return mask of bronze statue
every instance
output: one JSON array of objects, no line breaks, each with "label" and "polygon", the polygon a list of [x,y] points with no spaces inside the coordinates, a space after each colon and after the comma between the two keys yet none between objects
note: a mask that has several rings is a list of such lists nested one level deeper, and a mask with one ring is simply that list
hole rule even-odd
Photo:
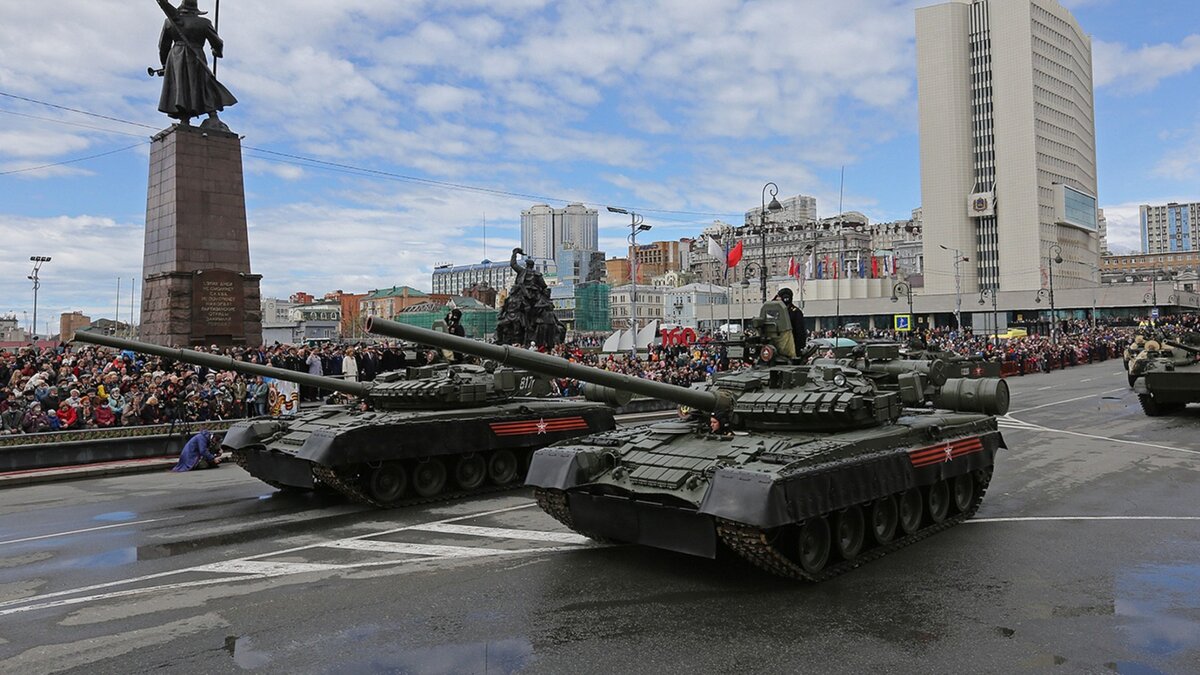
[{"label": "bronze statue", "polygon": [[517,263],[517,255],[524,255],[523,249],[515,248],[510,259],[510,266],[517,274],[509,294],[503,303],[497,323],[496,333],[497,343],[527,346],[533,344],[544,349],[549,349],[565,341],[565,327],[555,314],[548,287],[543,276],[534,266],[532,258],[526,257],[524,266]]},{"label": "bronze statue", "polygon": [[164,79],[158,110],[188,126],[191,118],[206,114],[210,117],[201,126],[229,130],[217,117],[218,112],[237,103],[237,99],[217,80],[213,70],[209,69],[204,50],[205,42],[209,43],[214,59],[223,57],[223,44],[212,22],[202,16],[207,13],[199,10],[197,0],[183,0],[177,9],[166,0],[155,0],[167,17],[159,41],[161,70],[151,72],[162,75]]}]

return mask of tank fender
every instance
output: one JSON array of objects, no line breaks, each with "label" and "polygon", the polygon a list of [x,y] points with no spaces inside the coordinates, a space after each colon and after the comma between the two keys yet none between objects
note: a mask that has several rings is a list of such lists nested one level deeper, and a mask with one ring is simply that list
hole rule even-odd
[{"label": "tank fender", "polygon": [[238,450],[250,446],[261,445],[270,437],[286,427],[283,423],[272,420],[256,419],[235,424],[226,432],[221,444],[223,448],[227,448],[231,450]]},{"label": "tank fender", "polygon": [[526,486],[564,490],[590,482],[605,470],[604,461],[600,454],[593,451],[570,448],[549,447],[538,450],[533,455],[527,474]]},{"label": "tank fender", "polygon": [[699,507],[699,513],[764,527],[774,527],[794,521],[789,514],[785,492],[773,475],[755,471],[725,467],[716,470],[711,479],[711,487],[706,493]]}]

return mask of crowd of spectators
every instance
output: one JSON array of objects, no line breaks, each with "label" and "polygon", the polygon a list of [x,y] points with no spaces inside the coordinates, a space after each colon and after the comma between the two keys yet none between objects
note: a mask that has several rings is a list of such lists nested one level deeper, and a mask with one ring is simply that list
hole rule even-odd
[{"label": "crowd of spectators", "polygon": [[[26,347],[14,352],[0,352],[0,435],[219,420],[268,414],[269,385],[264,378],[237,374],[126,351],[118,353],[90,346],[60,345],[55,348]],[[314,348],[279,344],[260,348],[195,348],[200,351],[290,370],[359,381],[372,381],[378,373],[404,367],[404,352],[391,345],[326,345]],[[330,393],[303,386],[300,391],[301,400],[315,400]]]},{"label": "crowd of spectators", "polygon": [[[269,385],[260,377],[242,375],[140,354],[73,345],[61,345],[56,348],[27,347],[15,352],[0,352],[0,435],[230,419],[268,414]],[[855,337],[899,339],[935,351],[943,351],[1010,364],[1005,374],[1022,374],[1119,357],[1138,327],[1062,322],[1054,339],[1042,334],[995,341],[991,336],[941,329],[914,336],[880,332]],[[364,382],[373,380],[377,374],[412,365],[423,365],[435,358],[433,352],[416,352],[417,363],[407,363],[404,351],[392,344],[341,345],[329,343],[315,347],[276,345],[258,348],[197,349],[245,361],[312,374]],[[629,354],[601,354],[596,351],[598,336],[587,335],[556,348],[554,354],[587,365],[646,379],[684,386],[707,380],[712,374],[744,365],[731,364],[723,344],[702,334],[698,343],[688,346],[653,346],[646,355],[635,358]],[[1159,321],[1158,328],[1175,332],[1200,331],[1200,315],[1190,314]],[[554,380],[555,392],[563,396],[579,395],[580,383],[569,379]],[[300,389],[301,401],[317,401],[331,392],[305,386]]]},{"label": "crowd of spectators", "polygon": [[[705,339],[700,343],[688,346],[670,346],[652,345],[647,353],[636,358],[629,353],[603,354],[587,350],[573,341],[564,346],[556,347],[551,353],[581,364],[644,379],[687,387],[694,383],[706,381],[712,374],[730,369],[730,363],[724,347],[715,341]],[[553,381],[556,392],[563,396],[580,395],[580,384],[573,379],[561,378]]]}]

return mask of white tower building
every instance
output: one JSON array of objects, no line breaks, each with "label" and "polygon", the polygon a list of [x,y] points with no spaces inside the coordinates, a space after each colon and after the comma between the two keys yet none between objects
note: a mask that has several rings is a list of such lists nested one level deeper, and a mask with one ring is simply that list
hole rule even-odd
[{"label": "white tower building", "polygon": [[[962,293],[976,293],[981,289],[1034,290],[1047,286],[1051,263],[1056,288],[1089,285],[1099,258],[1096,199],[1097,183],[1091,41],[1070,13],[1055,0],[954,0],[916,10],[925,285],[929,294],[955,293],[955,249],[970,260],[960,265]],[[1051,262],[1051,252],[1060,253],[1064,262]]]}]

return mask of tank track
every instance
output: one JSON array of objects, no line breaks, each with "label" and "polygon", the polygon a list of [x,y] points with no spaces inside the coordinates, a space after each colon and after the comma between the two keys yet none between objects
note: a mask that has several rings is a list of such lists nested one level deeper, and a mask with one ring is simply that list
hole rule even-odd
[{"label": "tank track", "polygon": [[802,581],[817,582],[832,578],[954,526],[974,516],[978,509],[990,484],[991,472],[989,467],[978,487],[971,503],[967,510],[946,518],[943,522],[927,526],[909,535],[900,537],[885,545],[868,549],[851,560],[839,562],[826,567],[816,574],[810,574],[788,558],[772,544],[770,533],[760,528],[722,519],[717,520],[718,535],[729,548],[755,566],[778,576]]},{"label": "tank track", "polygon": [[536,488],[533,493],[539,507],[558,521],[573,531],[599,543],[618,543],[613,540],[579,529],[575,524],[569,510],[566,493],[558,490],[550,490],[543,488]]},{"label": "tank track", "polygon": [[[979,482],[971,504],[965,511],[948,517],[941,523],[929,525],[909,535],[902,536],[883,546],[877,546],[864,551],[853,559],[828,566],[816,574],[810,574],[788,558],[773,545],[771,534],[761,528],[724,519],[716,519],[717,533],[723,543],[735,553],[757,567],[774,575],[796,580],[814,582],[827,580],[954,526],[974,516],[982,502],[991,481],[991,467],[987,468]],[[567,495],[564,491],[538,488],[534,493],[539,507],[571,530],[601,543],[615,543],[611,540],[596,536],[575,526],[567,504]]]},{"label": "tank track", "polygon": [[444,491],[429,497],[415,497],[388,503],[380,502],[370,497],[361,487],[355,479],[342,476],[332,467],[313,465],[311,469],[314,479],[352,501],[382,509],[399,508],[448,501],[466,497],[471,497],[507,491],[523,486],[522,476],[508,484],[483,486],[473,490],[464,490]]}]

